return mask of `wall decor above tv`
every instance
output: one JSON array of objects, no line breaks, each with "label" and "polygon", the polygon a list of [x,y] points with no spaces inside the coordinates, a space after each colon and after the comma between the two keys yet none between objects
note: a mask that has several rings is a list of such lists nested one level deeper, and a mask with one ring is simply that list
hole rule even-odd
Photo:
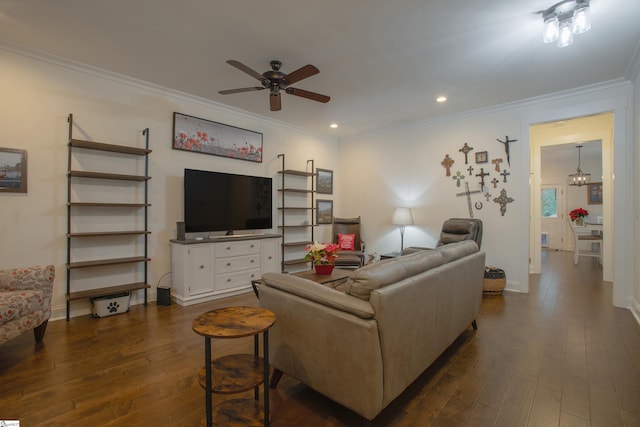
[{"label": "wall decor above tv", "polygon": [[189,151],[262,163],[263,153],[263,133],[256,132],[227,125],[174,112],[173,129],[173,149]]}]

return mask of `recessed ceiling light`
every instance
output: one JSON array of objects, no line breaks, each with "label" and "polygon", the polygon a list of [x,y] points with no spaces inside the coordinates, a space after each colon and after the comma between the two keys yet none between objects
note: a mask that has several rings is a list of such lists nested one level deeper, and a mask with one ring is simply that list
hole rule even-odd
[{"label": "recessed ceiling light", "polygon": [[336,123],[332,123],[330,126],[330,127],[336,129],[334,128],[338,128],[338,124]]},{"label": "recessed ceiling light", "polygon": [[441,103],[445,102],[447,101],[447,97],[442,95],[436,98],[436,102]]}]

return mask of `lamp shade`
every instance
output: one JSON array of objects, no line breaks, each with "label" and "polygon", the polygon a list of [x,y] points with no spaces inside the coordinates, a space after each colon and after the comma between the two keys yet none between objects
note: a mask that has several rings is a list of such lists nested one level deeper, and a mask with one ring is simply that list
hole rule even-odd
[{"label": "lamp shade", "polygon": [[391,223],[394,225],[412,225],[414,224],[410,208],[398,207],[394,210]]}]

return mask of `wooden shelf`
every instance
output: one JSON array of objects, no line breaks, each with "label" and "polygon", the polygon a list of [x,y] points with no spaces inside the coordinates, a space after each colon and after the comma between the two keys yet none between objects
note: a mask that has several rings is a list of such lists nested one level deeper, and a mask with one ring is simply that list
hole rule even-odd
[{"label": "wooden shelf", "polygon": [[[212,373],[213,383],[212,392],[218,394],[234,394],[251,390],[263,383],[264,379],[263,375],[264,371],[264,360],[249,354],[232,354],[212,361]],[[199,373],[199,384],[206,389],[206,375],[204,366]]]},{"label": "wooden shelf", "polygon": [[282,263],[285,265],[297,265],[301,264],[310,263],[311,261],[303,258],[301,259],[297,259],[287,260]]},{"label": "wooden shelf", "polygon": [[150,177],[146,176],[131,175],[117,174],[98,172],[82,171],[75,171],[73,170],[68,173],[69,177],[88,178],[102,179],[113,180],[119,180],[141,182],[146,181],[150,179]]},{"label": "wooden shelf", "polygon": [[137,256],[139,257],[116,258],[77,262],[73,262],[67,265],[67,269],[85,268],[92,267],[101,266],[122,264],[142,262],[147,262],[151,259],[143,256]]},{"label": "wooden shelf", "polygon": [[71,202],[66,204],[67,206],[78,207],[114,207],[133,208],[150,207],[152,204],[144,203],[117,203],[95,202]]},{"label": "wooden shelf", "polygon": [[139,282],[141,283],[135,283],[112,286],[91,290],[87,290],[74,292],[70,292],[67,296],[67,300],[74,300],[90,298],[95,297],[107,296],[130,291],[150,288],[150,285],[145,283]]},{"label": "wooden shelf", "polygon": [[132,230],[130,231],[114,231],[92,232],[79,232],[71,233],[67,234],[67,237],[90,237],[111,236],[117,236],[136,235],[140,235],[151,234],[151,231],[139,230]]},{"label": "wooden shelf", "polygon": [[311,177],[316,176],[316,174],[312,172],[303,171],[287,169],[285,170],[278,171],[279,174],[288,175],[293,175],[307,177]]},{"label": "wooden shelf", "polygon": [[142,156],[147,155],[153,151],[149,149],[131,147],[101,143],[83,140],[71,139],[69,145],[74,148],[79,148],[126,154]]},{"label": "wooden shelf", "polygon": [[294,247],[305,246],[313,244],[313,242],[311,241],[301,241],[297,242],[291,242],[283,243],[282,245],[286,247]]},{"label": "wooden shelf", "polygon": [[278,192],[300,193],[304,193],[309,194],[314,192],[312,190],[293,188],[284,188],[282,189],[278,189]]}]

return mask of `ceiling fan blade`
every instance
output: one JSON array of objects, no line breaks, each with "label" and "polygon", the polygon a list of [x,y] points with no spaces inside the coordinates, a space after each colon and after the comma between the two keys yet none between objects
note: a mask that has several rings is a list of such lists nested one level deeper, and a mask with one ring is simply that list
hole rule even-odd
[{"label": "ceiling fan blade", "polygon": [[266,89],[263,87],[248,87],[246,88],[242,88],[226,90],[219,91],[218,93],[223,94],[232,94],[246,92],[256,91]]},{"label": "ceiling fan blade", "polygon": [[284,79],[285,84],[288,85],[292,84],[309,77],[319,73],[319,70],[314,66],[309,64],[290,73],[285,76]]},{"label": "ceiling fan blade", "polygon": [[324,103],[327,103],[331,98],[328,96],[300,89],[294,88],[287,88],[286,93]]},{"label": "ceiling fan blade", "polygon": [[279,91],[277,94],[278,95],[270,94],[270,107],[271,111],[280,111],[281,109],[281,95]]},{"label": "ceiling fan blade", "polygon": [[261,81],[265,80],[262,74],[257,72],[245,65],[235,60],[227,60],[226,62],[230,65],[231,65],[240,70],[246,73],[260,81]]}]

